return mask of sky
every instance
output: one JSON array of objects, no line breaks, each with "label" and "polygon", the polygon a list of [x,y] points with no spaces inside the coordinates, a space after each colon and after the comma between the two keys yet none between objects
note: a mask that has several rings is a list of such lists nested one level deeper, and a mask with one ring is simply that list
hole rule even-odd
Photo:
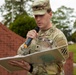
[{"label": "sky", "polygon": [[75,12],[76,10],[76,0],[64,0],[66,1],[62,0],[50,0],[50,3],[53,11],[57,10],[57,8],[58,8],[64,5],[64,6],[72,8],[74,8]]},{"label": "sky", "polygon": [[[51,7],[53,11],[56,11],[57,9],[58,8],[64,5],[64,6],[72,8],[74,8],[75,12],[76,10],[76,0],[64,0],[66,1],[62,0],[50,0]],[[4,0],[1,0],[0,3],[0,7],[4,2]],[[1,13],[0,12],[0,22],[2,19]]]}]

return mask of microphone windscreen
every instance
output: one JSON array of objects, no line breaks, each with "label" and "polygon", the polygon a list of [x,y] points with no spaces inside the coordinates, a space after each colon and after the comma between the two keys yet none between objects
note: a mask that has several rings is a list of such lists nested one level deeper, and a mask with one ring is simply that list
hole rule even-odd
[{"label": "microphone windscreen", "polygon": [[39,33],[39,27],[35,27],[34,31],[35,29],[37,33],[38,31]]}]

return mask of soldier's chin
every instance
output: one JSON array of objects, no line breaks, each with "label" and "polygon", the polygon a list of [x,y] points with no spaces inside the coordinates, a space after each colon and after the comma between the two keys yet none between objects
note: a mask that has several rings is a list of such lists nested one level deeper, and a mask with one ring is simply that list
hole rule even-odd
[{"label": "soldier's chin", "polygon": [[38,25],[39,28],[42,28],[42,25]]},{"label": "soldier's chin", "polygon": [[42,25],[39,24],[38,27],[41,28],[42,28]]}]

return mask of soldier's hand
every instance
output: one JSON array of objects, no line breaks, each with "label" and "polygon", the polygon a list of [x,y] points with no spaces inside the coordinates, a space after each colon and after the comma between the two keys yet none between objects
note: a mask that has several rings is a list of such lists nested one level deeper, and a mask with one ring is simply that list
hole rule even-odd
[{"label": "soldier's hand", "polygon": [[28,37],[32,38],[36,38],[38,34],[36,31],[37,30],[30,30],[27,34],[27,38],[30,38]]},{"label": "soldier's hand", "polygon": [[10,60],[9,63],[10,64],[13,66],[16,66],[24,69],[28,71],[30,70],[30,66],[29,63],[28,63],[23,60]]}]

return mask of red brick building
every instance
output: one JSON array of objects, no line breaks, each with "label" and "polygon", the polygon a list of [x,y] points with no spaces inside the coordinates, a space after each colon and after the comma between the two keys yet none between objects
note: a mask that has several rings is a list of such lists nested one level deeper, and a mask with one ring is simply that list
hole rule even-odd
[{"label": "red brick building", "polygon": [[[16,53],[19,47],[25,40],[25,39],[18,35],[13,32],[7,28],[7,27],[0,23],[0,58],[3,57],[12,56],[16,55]],[[24,71],[20,71],[19,73],[19,71],[11,73],[7,72],[4,68],[0,67],[0,75],[26,75],[26,72]]]}]

